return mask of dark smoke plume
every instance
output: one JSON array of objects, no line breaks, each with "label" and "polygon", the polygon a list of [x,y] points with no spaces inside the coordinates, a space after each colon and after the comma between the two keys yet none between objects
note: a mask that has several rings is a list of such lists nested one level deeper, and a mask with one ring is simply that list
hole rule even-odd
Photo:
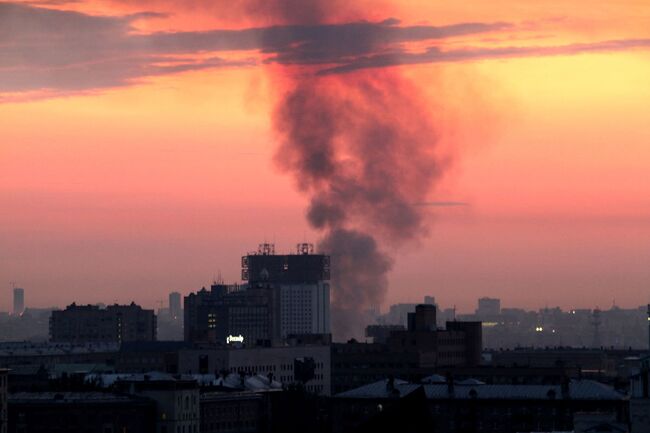
[{"label": "dark smoke plume", "polygon": [[[426,234],[426,225],[421,208],[413,204],[425,202],[431,186],[442,169],[437,152],[435,135],[427,106],[419,100],[420,91],[395,69],[389,70],[358,71],[350,74],[319,76],[315,70],[285,66],[273,77],[280,88],[274,118],[274,127],[282,141],[275,158],[281,168],[293,175],[300,190],[311,199],[307,215],[310,224],[323,233],[319,248],[332,256],[332,318],[333,332],[338,339],[361,335],[365,311],[384,302],[392,260],[387,248],[397,247]],[[328,0],[304,2],[310,10],[301,12],[312,20],[317,17],[326,22],[334,3]],[[367,44],[380,46],[379,41],[367,40]]]}]

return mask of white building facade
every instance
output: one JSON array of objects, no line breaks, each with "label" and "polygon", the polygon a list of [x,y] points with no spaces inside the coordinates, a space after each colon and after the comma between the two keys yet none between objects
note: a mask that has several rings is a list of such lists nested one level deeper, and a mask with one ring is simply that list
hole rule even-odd
[{"label": "white building facade", "polygon": [[283,284],[279,287],[280,295],[280,334],[283,339],[292,334],[330,334],[330,288],[329,283],[321,281],[317,283],[289,284]]}]

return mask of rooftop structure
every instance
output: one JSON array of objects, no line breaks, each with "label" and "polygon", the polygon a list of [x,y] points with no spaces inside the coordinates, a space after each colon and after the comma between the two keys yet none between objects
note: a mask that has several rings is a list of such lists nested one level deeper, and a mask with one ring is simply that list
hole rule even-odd
[{"label": "rooftop structure", "polygon": [[388,380],[380,381],[345,392],[336,395],[337,398],[385,398],[398,393],[401,398],[422,386],[428,399],[446,399],[450,398],[464,400],[541,400],[558,399],[624,401],[628,399],[626,395],[607,385],[591,380],[572,380],[566,385],[507,385],[503,384],[489,385],[477,380],[469,380],[451,383],[446,379],[441,383],[434,379],[427,378],[420,384],[394,379],[394,387],[387,386]]},{"label": "rooftop structure", "polygon": [[269,282],[287,284],[316,283],[330,280],[330,259],[328,255],[314,254],[314,245],[305,243],[297,245],[295,254],[276,255],[274,244],[265,243],[260,245],[257,251],[242,257],[242,280],[252,283],[261,282]]}]

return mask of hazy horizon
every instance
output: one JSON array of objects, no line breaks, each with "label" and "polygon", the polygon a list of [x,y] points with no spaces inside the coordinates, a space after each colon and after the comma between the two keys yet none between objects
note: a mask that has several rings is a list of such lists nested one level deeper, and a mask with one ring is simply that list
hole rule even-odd
[{"label": "hazy horizon", "polygon": [[[501,297],[503,306],[537,309],[545,305],[578,308],[636,307],[650,302],[650,128],[650,26],[650,9],[633,1],[605,1],[596,9],[584,0],[531,2],[509,0],[464,4],[442,1],[360,1],[320,16],[309,8],[288,15],[262,2],[212,2],[90,0],[78,2],[1,2],[0,14],[0,311],[11,311],[11,280],[25,289],[26,306],[64,306],[72,303],[131,302],[157,308],[171,291],[194,292],[220,273],[227,282],[239,281],[240,257],[264,241],[276,242],[278,252],[291,251],[298,242],[318,242],[345,228],[377,240],[378,251],[393,259],[386,292],[376,289],[383,308],[398,302],[416,302],[432,294],[441,305],[472,312],[479,296]],[[320,178],[325,169],[304,156],[298,145],[313,142],[310,132],[341,112],[351,100],[354,108],[331,128],[345,135],[322,145],[333,147],[340,178]],[[313,124],[296,131],[312,97],[319,102]],[[309,95],[297,109],[286,102],[306,86]],[[371,147],[388,136],[399,146]],[[393,195],[373,206],[381,189]],[[377,158],[359,168],[368,152]]]}]

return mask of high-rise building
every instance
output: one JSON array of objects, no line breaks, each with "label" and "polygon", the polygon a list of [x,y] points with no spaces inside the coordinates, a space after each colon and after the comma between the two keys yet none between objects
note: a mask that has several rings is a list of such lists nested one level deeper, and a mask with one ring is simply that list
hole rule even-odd
[{"label": "high-rise building", "polygon": [[322,282],[316,283],[289,284],[280,286],[280,334],[283,339],[290,335],[303,334],[326,334],[330,332],[329,313],[329,285]]},{"label": "high-rise building", "polygon": [[181,303],[181,294],[177,292],[173,292],[169,294],[169,315],[171,319],[180,318],[182,314]]},{"label": "high-rise building", "polygon": [[262,244],[256,253],[242,257],[242,279],[247,280],[253,284],[267,283],[275,290],[279,292],[279,307],[280,335],[283,339],[292,334],[330,334],[330,311],[329,307],[330,291],[329,283],[330,273],[330,263],[329,256],[314,253],[314,248],[312,244],[303,243],[297,245],[296,254],[282,255],[276,255],[272,244]]},{"label": "high-rise building", "polygon": [[24,303],[24,288],[13,288],[13,315],[20,315],[24,312],[25,308]]},{"label": "high-rise building", "polygon": [[251,286],[213,284],[208,292],[204,287],[196,293],[192,293],[185,297],[184,306],[184,333],[186,341],[212,343],[223,345],[233,342],[242,343],[247,346],[270,345],[279,341],[279,328],[277,314],[277,292],[267,285],[258,284]]},{"label": "high-rise building", "polygon": [[478,300],[478,307],[476,311],[476,315],[480,317],[491,317],[499,315],[501,311],[501,303],[500,299],[496,298],[483,297]]},{"label": "high-rise building", "polygon": [[64,310],[58,311],[53,311],[50,320],[50,339],[54,342],[85,343],[145,341],[156,341],[156,317],[153,310],[143,309],[134,303],[127,305],[113,305],[103,308],[92,305],[77,305],[73,303]]},{"label": "high-rise building", "polygon": [[214,284],[209,292],[205,289],[185,297],[185,340],[190,341],[203,341],[227,344],[233,336],[237,342],[248,346],[265,345],[274,345],[291,335],[304,334],[326,334],[330,333],[329,286],[329,256],[313,254],[313,246],[309,244],[299,244],[296,254],[276,255],[273,244],[261,244],[257,252],[242,257],[242,279],[246,281],[243,285]]}]

